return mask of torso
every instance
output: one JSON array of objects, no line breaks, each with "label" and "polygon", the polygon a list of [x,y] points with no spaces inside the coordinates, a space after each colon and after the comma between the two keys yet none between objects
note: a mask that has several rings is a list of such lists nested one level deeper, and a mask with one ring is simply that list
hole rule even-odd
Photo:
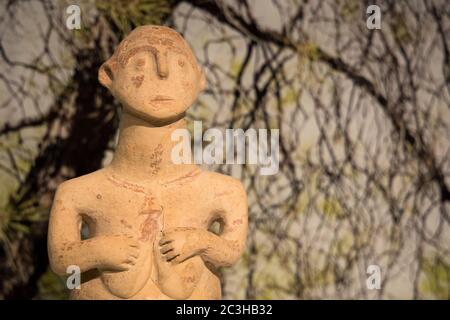
[{"label": "torso", "polygon": [[[136,265],[128,271],[117,273],[100,272],[89,280],[83,283],[80,290],[73,290],[72,299],[108,299],[121,298],[113,292],[119,292],[126,278],[141,278],[137,282],[143,285],[129,289],[137,293],[132,295],[131,299],[171,299],[162,293],[152,279],[154,274],[153,249],[153,243],[157,236],[158,232],[179,227],[184,227],[208,229],[213,217],[213,202],[209,199],[204,180],[209,173],[205,172],[194,166],[186,166],[186,170],[180,170],[180,174],[171,178],[160,181],[150,181],[143,183],[130,183],[113,174],[111,170],[107,168],[72,180],[73,184],[82,184],[84,188],[76,188],[82,190],[79,195],[83,202],[77,202],[78,194],[73,194],[73,200],[77,205],[77,209],[82,215],[89,227],[91,237],[123,234],[135,237],[140,240],[142,250]],[[220,284],[218,279],[204,263],[200,257],[196,256],[181,263],[189,263],[191,259],[202,268],[199,282],[190,298],[196,299],[220,299]]]}]

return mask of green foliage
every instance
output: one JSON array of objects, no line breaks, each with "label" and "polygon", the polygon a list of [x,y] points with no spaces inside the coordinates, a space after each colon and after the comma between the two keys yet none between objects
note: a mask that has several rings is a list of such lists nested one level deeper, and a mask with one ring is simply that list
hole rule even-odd
[{"label": "green foliage", "polygon": [[402,44],[406,44],[410,43],[413,39],[413,37],[411,33],[407,24],[406,18],[403,14],[400,14],[396,15],[392,24],[391,25],[394,37]]},{"label": "green foliage", "polygon": [[282,106],[285,107],[289,105],[294,104],[298,101],[299,96],[301,95],[301,91],[295,90],[291,88],[289,88],[282,93],[284,93],[282,97]]},{"label": "green foliage", "polygon": [[331,251],[336,257],[345,256],[349,254],[352,250],[354,248],[354,244],[355,240],[353,235],[351,233],[347,233],[347,234],[340,235],[336,241],[331,244]]},{"label": "green foliage", "polygon": [[316,61],[319,60],[320,56],[320,51],[318,46],[314,43],[310,41],[305,42],[301,43],[297,46],[297,51],[301,60],[303,59],[312,61]]},{"label": "green foliage", "polygon": [[336,218],[341,219],[344,215],[344,213],[341,205],[338,199],[334,197],[331,196],[324,199],[324,200],[319,203],[319,211],[323,213],[325,217],[332,218]]},{"label": "green foliage", "polygon": [[438,256],[431,258],[422,258],[422,270],[424,277],[421,282],[420,287],[422,294],[427,298],[441,299],[446,300],[450,299],[450,266]]},{"label": "green foliage", "polygon": [[114,1],[106,0],[97,0],[96,4],[98,9],[106,14],[114,24],[117,29],[124,34],[128,33],[137,26],[151,24],[161,24],[165,16],[170,13],[172,0],[112,0]]},{"label": "green foliage", "polygon": [[231,62],[230,69],[229,73],[230,71],[231,76],[236,78],[238,75],[242,67],[242,61],[238,59],[234,58],[233,58]]},{"label": "green foliage", "polygon": [[19,199],[20,194],[10,196],[12,201],[10,201],[4,205],[1,211],[1,220],[2,232],[7,229],[11,229],[19,233],[25,234],[31,231],[28,227],[30,223],[37,222],[46,221],[48,217],[48,209],[38,205],[38,202],[36,198],[30,198],[24,201],[21,201],[17,206],[15,199]]},{"label": "green foliage", "polygon": [[38,286],[38,293],[35,299],[51,300],[55,300],[68,299],[69,296],[67,288],[66,288],[64,279],[53,273],[49,268],[46,273],[42,275],[43,276],[39,279]]},{"label": "green foliage", "polygon": [[360,15],[361,9],[361,2],[357,0],[346,0],[345,2],[344,0],[340,7],[340,13],[343,18],[348,21],[349,20],[356,19]]}]

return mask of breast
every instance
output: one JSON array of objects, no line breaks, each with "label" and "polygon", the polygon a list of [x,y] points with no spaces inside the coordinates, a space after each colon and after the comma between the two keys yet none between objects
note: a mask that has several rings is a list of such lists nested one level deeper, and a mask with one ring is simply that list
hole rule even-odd
[{"label": "breast", "polygon": [[106,288],[114,295],[121,298],[127,299],[133,296],[145,286],[150,279],[153,266],[153,244],[158,233],[162,231],[164,221],[164,217],[161,206],[156,204],[153,198],[145,196],[143,203],[137,211],[134,217],[119,217],[115,224],[120,224],[124,233],[131,234],[137,238],[140,243],[141,251],[136,263],[133,267],[126,271],[118,272],[110,272],[106,271],[102,272],[101,278]]},{"label": "breast", "polygon": [[152,254],[148,252],[141,255],[135,265],[130,270],[119,272],[113,272],[103,271],[101,275],[101,280],[108,291],[115,296],[124,299],[129,299],[143,288],[149,280],[152,269]]}]

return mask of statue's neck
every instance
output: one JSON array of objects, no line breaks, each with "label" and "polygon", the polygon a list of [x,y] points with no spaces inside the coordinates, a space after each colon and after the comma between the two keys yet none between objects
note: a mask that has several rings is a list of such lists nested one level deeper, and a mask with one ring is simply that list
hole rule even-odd
[{"label": "statue's neck", "polygon": [[114,156],[110,166],[114,173],[120,176],[135,180],[145,180],[154,178],[158,176],[162,176],[174,170],[174,165],[171,159],[171,153],[173,146],[178,142],[173,142],[171,139],[172,132],[177,129],[186,129],[186,123],[183,118],[165,126],[155,126],[151,123],[128,113],[124,112],[122,115],[119,130],[119,137],[118,142]]}]

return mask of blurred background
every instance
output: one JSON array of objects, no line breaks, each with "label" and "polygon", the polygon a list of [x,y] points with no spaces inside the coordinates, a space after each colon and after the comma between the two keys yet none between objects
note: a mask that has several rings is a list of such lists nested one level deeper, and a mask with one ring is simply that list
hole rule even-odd
[{"label": "blurred background", "polygon": [[[62,181],[97,170],[109,162],[114,149],[120,106],[97,80],[98,67],[110,56],[120,40],[137,25],[164,24],[179,31],[191,45],[207,76],[207,89],[189,111],[189,119],[202,120],[204,128],[280,128],[280,171],[274,175],[262,177],[252,165],[215,165],[207,169],[235,176],[245,184],[249,200],[249,227],[247,250],[238,264],[221,271],[224,299],[450,299],[450,5],[446,0],[376,1],[340,0],[200,0],[188,1],[166,0],[29,1],[5,0],[0,6],[0,299],[67,299],[64,281],[49,270],[46,245],[48,215],[55,190]],[[372,291],[367,286],[367,267],[375,264],[381,269],[381,289]],[[381,10],[381,29],[368,29],[366,7],[377,4]],[[66,25],[69,5],[79,5],[82,28],[70,31]]]}]

